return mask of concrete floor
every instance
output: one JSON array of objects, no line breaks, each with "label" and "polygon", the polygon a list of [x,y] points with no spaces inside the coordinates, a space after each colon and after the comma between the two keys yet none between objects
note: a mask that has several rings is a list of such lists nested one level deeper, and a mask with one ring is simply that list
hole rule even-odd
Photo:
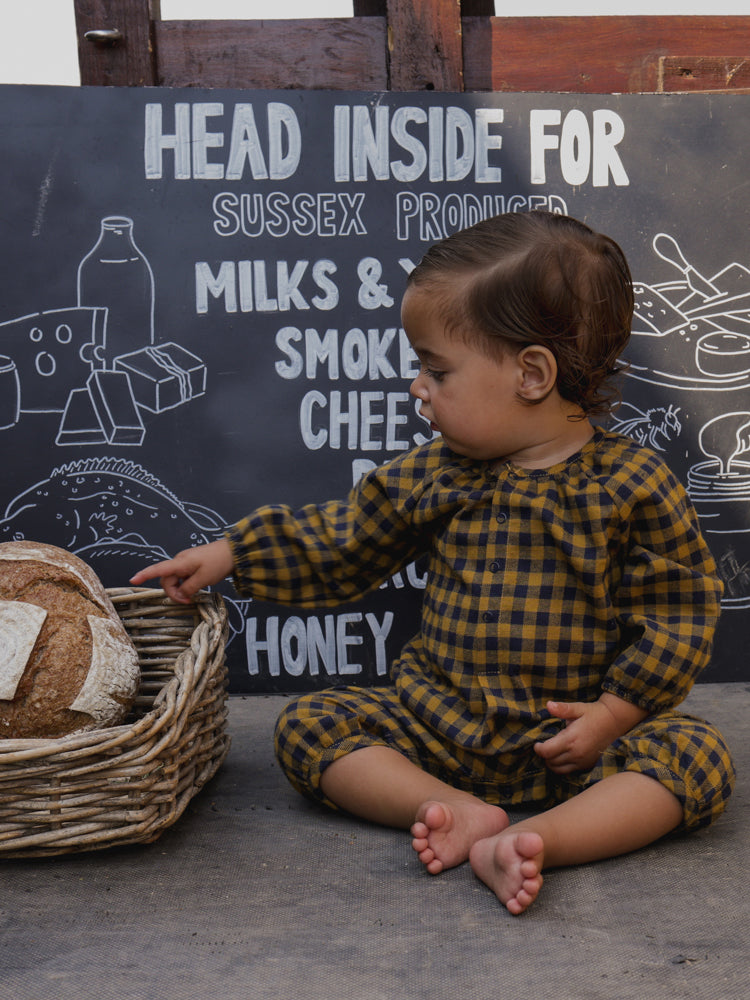
[{"label": "concrete floor", "polygon": [[3,861],[0,909],[0,1000],[344,1000],[681,1000],[745,1000],[750,994],[748,871],[750,867],[750,683],[696,686],[685,706],[719,725],[733,748],[740,779],[728,811],[711,830],[658,844],[628,857],[548,874],[542,896],[522,918],[511,917],[465,865],[434,878],[424,873],[410,848],[408,835],[328,813],[304,801],[287,786],[274,761],[270,735],[284,696],[233,696],[230,701],[231,750],[223,769],[190,805],[184,816],[153,845],[31,861]]}]

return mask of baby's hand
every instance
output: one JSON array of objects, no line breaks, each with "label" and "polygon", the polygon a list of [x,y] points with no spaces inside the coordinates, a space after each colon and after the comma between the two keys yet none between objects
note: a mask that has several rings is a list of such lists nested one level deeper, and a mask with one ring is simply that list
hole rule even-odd
[{"label": "baby's hand", "polygon": [[161,586],[169,596],[177,602],[187,604],[200,589],[219,582],[229,575],[233,568],[233,557],[229,542],[224,538],[210,543],[182,551],[172,559],[155,564],[140,571],[131,578],[130,583],[136,587],[149,580],[160,577]]},{"label": "baby's hand", "polygon": [[589,770],[595,765],[604,750],[615,739],[622,734],[616,718],[608,707],[601,701],[589,703],[571,702],[549,702],[546,707],[552,716],[566,721],[565,728],[547,741],[535,743],[534,752],[544,760],[548,768],[558,774],[566,774],[579,770]]}]

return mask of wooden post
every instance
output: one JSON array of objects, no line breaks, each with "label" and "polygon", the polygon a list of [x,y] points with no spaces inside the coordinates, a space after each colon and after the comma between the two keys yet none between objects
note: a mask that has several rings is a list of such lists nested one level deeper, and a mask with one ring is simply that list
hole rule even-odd
[{"label": "wooden post", "polygon": [[[116,4],[109,0],[75,0],[75,8],[81,85],[148,86],[157,84],[156,61],[153,39],[151,3],[147,0],[117,0]],[[154,14],[158,17],[158,2]]]},{"label": "wooden post", "polygon": [[464,90],[461,14],[460,0],[388,0],[387,5],[389,64],[389,89],[396,91],[420,90],[459,91]]}]

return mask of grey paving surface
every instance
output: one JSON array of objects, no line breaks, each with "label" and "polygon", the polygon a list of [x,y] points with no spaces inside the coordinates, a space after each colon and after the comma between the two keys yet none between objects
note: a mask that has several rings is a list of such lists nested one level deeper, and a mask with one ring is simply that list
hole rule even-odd
[{"label": "grey paving surface", "polygon": [[412,854],[407,835],[328,813],[303,801],[287,786],[274,761],[269,737],[284,697],[233,697],[229,706],[233,745],[223,770],[193,802],[180,821],[151,846],[40,860],[0,862],[0,1000],[326,1000],[590,1000],[745,1000],[750,994],[750,947],[748,943],[750,839],[750,683],[697,686],[686,705],[720,725],[732,746],[741,777],[729,810],[711,830],[659,844],[625,858],[548,874],[542,896],[522,918],[510,917],[466,865],[435,878],[426,875]]}]

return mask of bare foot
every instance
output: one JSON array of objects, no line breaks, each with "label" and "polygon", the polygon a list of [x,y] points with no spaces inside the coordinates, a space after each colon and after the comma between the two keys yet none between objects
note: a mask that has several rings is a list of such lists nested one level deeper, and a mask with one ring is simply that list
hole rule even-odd
[{"label": "bare foot", "polygon": [[417,812],[416,820],[410,829],[413,837],[412,845],[428,872],[438,874],[446,869],[460,864],[468,860],[471,847],[475,842],[498,834],[508,826],[509,820],[504,810],[467,795],[450,803],[433,801],[424,803]]},{"label": "bare foot", "polygon": [[523,912],[536,898],[542,886],[543,878],[541,874],[544,854],[544,844],[540,835],[530,831],[517,831],[512,827],[497,835],[476,842],[470,852],[470,860],[473,871],[495,894],[511,914],[517,915]]}]

